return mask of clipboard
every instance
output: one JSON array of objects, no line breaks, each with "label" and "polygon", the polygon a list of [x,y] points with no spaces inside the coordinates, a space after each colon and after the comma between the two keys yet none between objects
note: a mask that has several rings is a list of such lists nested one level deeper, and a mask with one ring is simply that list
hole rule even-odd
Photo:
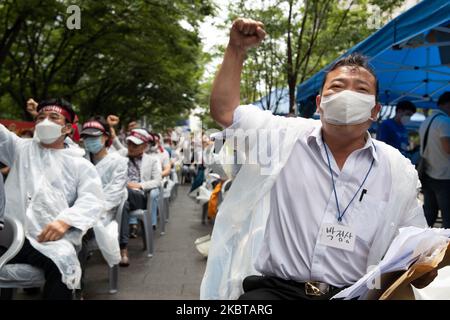
[{"label": "clipboard", "polygon": [[380,284],[381,289],[371,289],[366,296],[366,299],[371,300],[415,300],[415,296],[412,287],[411,283],[425,274],[435,269],[440,269],[446,266],[450,265],[450,243],[442,248],[440,252],[435,255],[431,260],[424,262],[418,262],[414,263],[405,271],[398,271],[381,275]]}]

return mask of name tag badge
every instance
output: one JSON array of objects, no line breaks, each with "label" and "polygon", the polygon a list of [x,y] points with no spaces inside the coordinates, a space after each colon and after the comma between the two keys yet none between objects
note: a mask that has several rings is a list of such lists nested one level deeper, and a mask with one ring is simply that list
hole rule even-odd
[{"label": "name tag badge", "polygon": [[355,239],[356,237],[354,231],[350,227],[339,224],[324,224],[321,229],[320,235],[320,239],[319,243],[328,246],[348,251],[354,251]]}]

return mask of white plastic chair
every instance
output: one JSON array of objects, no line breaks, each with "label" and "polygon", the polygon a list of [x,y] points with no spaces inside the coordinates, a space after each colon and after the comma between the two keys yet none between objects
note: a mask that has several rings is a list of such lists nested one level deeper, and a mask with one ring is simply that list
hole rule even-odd
[{"label": "white plastic chair", "polygon": [[[153,257],[154,251],[154,235],[151,216],[151,208],[152,200],[150,196],[151,189],[147,193],[147,205],[146,209],[142,209],[134,210],[130,212],[130,216],[136,217],[141,223],[143,228],[143,240],[144,248],[147,252],[147,257]],[[162,193],[161,196],[162,198]]]},{"label": "white plastic chair", "polygon": [[0,245],[8,249],[0,258],[0,287],[1,299],[12,299],[14,294],[14,289],[21,288],[31,288],[42,287],[45,283],[45,278],[43,270],[27,264],[6,264],[16,256],[21,249],[25,240],[25,232],[22,224],[16,219],[6,216],[4,229],[0,231]]}]

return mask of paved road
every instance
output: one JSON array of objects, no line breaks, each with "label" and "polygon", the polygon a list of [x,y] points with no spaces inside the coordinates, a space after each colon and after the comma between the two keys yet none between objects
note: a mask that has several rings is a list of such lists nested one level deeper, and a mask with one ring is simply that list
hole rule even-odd
[{"label": "paved road", "polygon": [[211,232],[211,225],[201,225],[201,207],[187,196],[188,186],[179,186],[178,196],[170,205],[170,220],[166,227],[166,235],[160,236],[158,231],[155,241],[155,255],[151,258],[147,258],[144,252],[141,238],[131,239],[129,247],[130,266],[126,268],[120,268],[119,277],[119,293],[112,295],[108,293],[108,269],[99,252],[95,253],[88,262],[86,277],[85,299],[131,299],[135,300],[148,299],[198,299],[201,280],[206,266],[206,261],[196,250],[193,244],[196,239]]}]

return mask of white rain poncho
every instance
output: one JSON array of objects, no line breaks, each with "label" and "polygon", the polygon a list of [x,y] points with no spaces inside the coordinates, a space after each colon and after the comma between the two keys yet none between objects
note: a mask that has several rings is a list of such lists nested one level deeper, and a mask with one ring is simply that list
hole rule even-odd
[{"label": "white rain poncho", "polygon": [[[76,251],[74,246],[80,246],[83,234],[97,222],[103,209],[103,195],[100,179],[94,167],[90,162],[83,158],[84,150],[76,147],[61,149],[49,149],[41,147],[35,139],[22,139],[7,130],[4,126],[0,124],[0,161],[12,168],[5,185],[6,197],[6,206],[5,215],[16,217],[23,223],[26,236],[32,246],[55,262],[62,275],[62,280],[69,289],[79,288],[81,270]],[[56,220],[61,220],[72,226],[60,240],[41,243],[37,242],[37,237],[46,225]]]},{"label": "white rain poncho", "polygon": [[118,207],[127,197],[127,192],[126,188],[127,178],[128,159],[116,153],[108,153],[102,160],[95,165],[102,183],[105,200],[104,206],[105,210],[101,217],[99,222],[94,226],[94,230],[96,241],[103,256],[110,267],[119,263],[121,258],[118,240],[118,224],[115,219]]},{"label": "white rain poncho", "polygon": [[[320,124],[317,120],[274,116],[268,111],[261,112],[256,106],[245,106],[259,113],[257,117],[240,119],[224,132],[229,144],[232,136],[231,130],[259,130],[264,129],[268,132],[277,132],[279,135],[275,142],[269,139],[259,139],[258,159],[266,159],[269,149],[271,155],[280,156],[268,166],[261,166],[261,164],[243,164],[217,214],[211,240],[206,270],[202,281],[200,299],[236,299],[243,293],[242,282],[246,276],[259,274],[253,266],[260,251],[270,208],[270,191],[278,176],[288,159],[295,143],[301,134]],[[381,142],[374,140],[378,152],[384,153],[389,161],[392,177],[392,187],[391,199],[396,199],[387,203],[385,220],[377,231],[368,258],[368,266],[376,265],[381,259],[401,226],[410,226],[427,227],[421,206],[417,202],[417,188],[420,184],[415,170],[408,159],[404,158],[397,150]],[[249,146],[248,155],[253,153],[257,144]]]},{"label": "white rain poncho", "polygon": [[3,228],[4,222],[3,216],[4,218],[5,205],[5,201],[4,184],[3,177],[4,176],[0,175],[0,230],[4,229]]}]

